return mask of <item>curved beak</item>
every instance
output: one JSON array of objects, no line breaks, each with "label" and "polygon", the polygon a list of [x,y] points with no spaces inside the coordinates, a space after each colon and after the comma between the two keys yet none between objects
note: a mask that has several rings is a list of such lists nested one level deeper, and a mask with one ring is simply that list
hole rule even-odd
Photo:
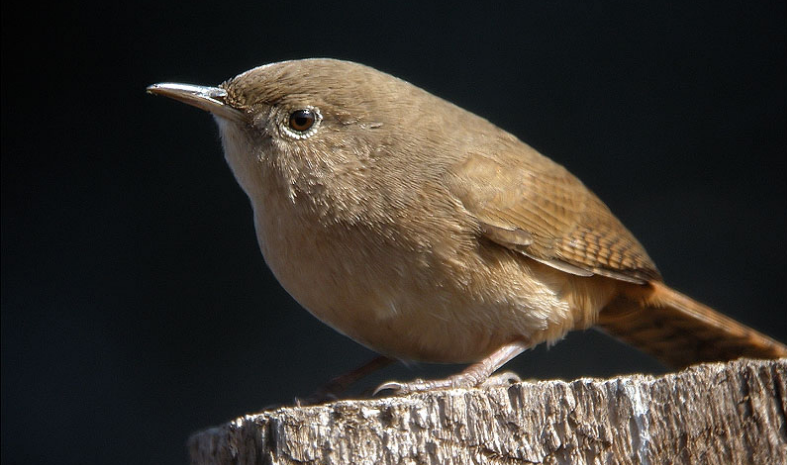
[{"label": "curved beak", "polygon": [[158,83],[147,87],[147,92],[152,94],[165,96],[212,113],[216,116],[238,122],[245,121],[245,114],[226,103],[225,100],[227,93],[223,88],[192,85],[177,83]]}]

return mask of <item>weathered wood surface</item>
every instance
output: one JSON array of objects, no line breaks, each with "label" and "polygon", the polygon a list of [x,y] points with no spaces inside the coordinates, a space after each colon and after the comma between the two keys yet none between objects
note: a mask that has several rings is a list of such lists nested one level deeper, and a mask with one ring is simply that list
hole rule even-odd
[{"label": "weathered wood surface", "polygon": [[188,442],[193,464],[295,464],[314,463],[337,464],[550,464],[681,463],[766,464],[787,463],[787,359],[773,361],[742,360],[723,364],[705,364],[660,377],[636,375],[605,380],[591,379],[514,384],[506,388],[440,391],[401,398],[340,401],[320,406],[280,409],[242,417],[230,423],[195,434]]}]

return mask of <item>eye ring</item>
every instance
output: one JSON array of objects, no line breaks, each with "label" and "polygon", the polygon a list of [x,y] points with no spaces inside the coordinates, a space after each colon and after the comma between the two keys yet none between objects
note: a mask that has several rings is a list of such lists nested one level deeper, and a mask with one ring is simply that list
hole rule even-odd
[{"label": "eye ring", "polygon": [[291,112],[287,117],[286,122],[282,126],[285,132],[290,136],[297,139],[304,139],[312,135],[317,129],[322,118],[318,109],[311,107],[306,107]]}]

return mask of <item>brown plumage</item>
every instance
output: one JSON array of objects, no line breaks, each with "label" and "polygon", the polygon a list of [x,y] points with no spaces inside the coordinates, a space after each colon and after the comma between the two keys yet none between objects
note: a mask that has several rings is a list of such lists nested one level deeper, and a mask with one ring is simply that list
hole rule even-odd
[{"label": "brown plumage", "polygon": [[787,351],[784,345],[670,288],[663,283],[653,281],[639,288],[623,291],[600,313],[598,325],[601,330],[653,356],[669,366],[679,368],[702,362],[733,360],[740,357],[759,358],[787,358]]},{"label": "brown plumage", "polygon": [[740,357],[787,357],[786,347],[668,288],[642,246],[597,197],[564,168],[487,121],[403,81],[362,65],[334,60],[315,59],[277,63],[250,70],[216,88],[163,84],[149,89],[213,112],[218,122],[227,161],[251,201],[261,250],[274,274],[295,299],[321,320],[370,348],[391,357],[439,362],[477,362],[464,372],[444,380],[383,385],[404,392],[442,387],[475,385],[527,347],[561,338],[566,332],[599,323],[602,329],[677,367],[704,360],[725,360]]}]

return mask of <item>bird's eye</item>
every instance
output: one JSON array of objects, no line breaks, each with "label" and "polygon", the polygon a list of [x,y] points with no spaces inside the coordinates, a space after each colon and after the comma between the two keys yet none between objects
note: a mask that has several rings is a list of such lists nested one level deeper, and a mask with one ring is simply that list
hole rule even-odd
[{"label": "bird's eye", "polygon": [[314,111],[309,109],[303,109],[301,110],[297,110],[290,114],[289,119],[289,127],[293,130],[300,133],[308,131],[314,124],[317,118],[317,117]]},{"label": "bird's eye", "polygon": [[279,120],[278,126],[282,134],[296,140],[304,140],[314,135],[317,131],[323,118],[318,108],[310,106],[306,106],[287,114],[286,112],[281,115],[285,117]]}]

